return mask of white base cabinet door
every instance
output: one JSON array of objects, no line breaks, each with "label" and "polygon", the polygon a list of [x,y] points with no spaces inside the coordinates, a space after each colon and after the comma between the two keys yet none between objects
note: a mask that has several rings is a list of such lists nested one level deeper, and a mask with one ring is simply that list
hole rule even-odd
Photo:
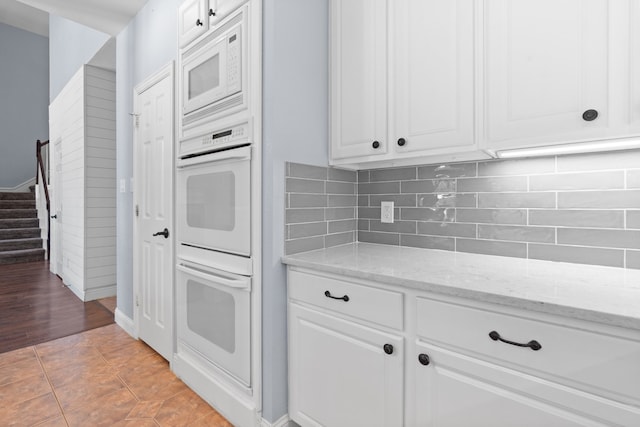
[{"label": "white base cabinet door", "polygon": [[415,396],[416,420],[415,425],[423,427],[459,427],[463,426],[484,427],[580,427],[631,426],[638,422],[638,413],[629,408],[625,412],[617,403],[549,382],[536,377],[423,343],[418,343],[415,364],[416,391]]},{"label": "white base cabinet door", "polygon": [[289,308],[289,412],[292,419],[303,426],[345,427],[349,426],[390,427],[403,426],[403,341],[401,337],[386,333],[333,316],[290,303]]}]

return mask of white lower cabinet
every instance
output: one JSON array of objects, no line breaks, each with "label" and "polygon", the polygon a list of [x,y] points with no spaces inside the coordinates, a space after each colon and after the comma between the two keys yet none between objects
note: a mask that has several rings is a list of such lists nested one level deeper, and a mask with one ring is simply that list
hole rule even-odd
[{"label": "white lower cabinet", "polygon": [[442,295],[290,267],[288,275],[289,303],[289,408],[291,419],[303,426],[347,427],[356,426],[462,427],[614,427],[640,427],[640,335],[638,331]]},{"label": "white lower cabinet", "polygon": [[290,414],[293,420],[305,426],[372,426],[389,427],[403,425],[403,339],[399,336],[378,331],[372,328],[306,308],[292,302],[289,307],[290,349],[289,355],[290,377]]}]

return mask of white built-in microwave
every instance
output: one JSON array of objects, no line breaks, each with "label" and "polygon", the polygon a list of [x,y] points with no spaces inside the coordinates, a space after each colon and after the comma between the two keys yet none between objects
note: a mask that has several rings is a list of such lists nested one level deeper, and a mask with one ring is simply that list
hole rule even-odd
[{"label": "white built-in microwave", "polygon": [[246,54],[245,35],[247,12],[245,8],[241,8],[207,33],[197,42],[181,53],[181,94],[182,126],[188,128],[223,117],[246,108],[247,104],[246,84]]}]

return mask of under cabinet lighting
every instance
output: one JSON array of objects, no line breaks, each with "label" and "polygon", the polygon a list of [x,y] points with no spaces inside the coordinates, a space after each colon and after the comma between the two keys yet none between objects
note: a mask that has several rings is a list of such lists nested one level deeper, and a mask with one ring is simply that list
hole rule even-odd
[{"label": "under cabinet lighting", "polygon": [[627,139],[619,139],[604,141],[587,142],[529,148],[502,150],[496,152],[497,158],[516,158],[540,156],[562,155],[567,154],[589,153],[594,152],[620,150],[640,148],[640,138],[629,138]]}]

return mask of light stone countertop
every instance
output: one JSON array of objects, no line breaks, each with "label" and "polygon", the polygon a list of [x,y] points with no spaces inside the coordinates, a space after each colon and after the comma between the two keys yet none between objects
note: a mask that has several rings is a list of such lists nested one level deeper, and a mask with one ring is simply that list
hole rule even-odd
[{"label": "light stone countertop", "polygon": [[285,256],[282,260],[285,264],[398,286],[515,307],[640,330],[640,270],[627,269],[504,257],[363,243],[354,243],[326,249]]}]

